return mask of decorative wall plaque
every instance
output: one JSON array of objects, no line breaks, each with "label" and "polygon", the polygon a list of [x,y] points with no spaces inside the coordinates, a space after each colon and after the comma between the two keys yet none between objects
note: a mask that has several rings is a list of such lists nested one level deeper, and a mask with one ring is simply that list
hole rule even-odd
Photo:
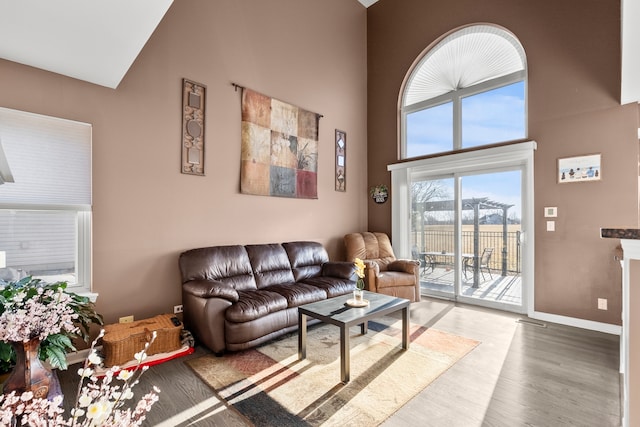
[{"label": "decorative wall plaque", "polygon": [[346,132],[336,129],[335,132],[335,190],[343,192],[346,191]]},{"label": "decorative wall plaque", "polygon": [[370,188],[370,195],[374,202],[378,204],[381,204],[386,202],[388,197],[388,189],[386,185],[382,184],[378,185]]},{"label": "decorative wall plaque", "polygon": [[183,78],[183,112],[182,135],[182,161],[181,172],[187,174],[199,175],[204,176],[205,123],[205,98],[206,86]]}]

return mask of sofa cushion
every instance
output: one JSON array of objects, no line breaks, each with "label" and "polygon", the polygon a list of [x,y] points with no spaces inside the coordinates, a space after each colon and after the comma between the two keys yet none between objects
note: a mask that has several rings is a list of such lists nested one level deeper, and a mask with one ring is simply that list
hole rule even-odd
[{"label": "sofa cushion", "polygon": [[228,321],[237,323],[250,321],[267,315],[267,314],[286,309],[288,305],[286,298],[278,293],[265,290],[258,290],[254,291],[239,291],[239,300],[228,308],[225,313],[225,317]]},{"label": "sofa cushion", "polygon": [[288,256],[281,244],[263,244],[261,245],[248,245],[245,247],[252,267],[255,280],[258,289],[263,289],[271,285],[294,282],[294,278]]},{"label": "sofa cushion", "polygon": [[221,246],[193,249],[185,252],[180,255],[179,262],[183,284],[190,281],[216,281],[231,285],[235,290],[246,290],[257,289],[248,255],[246,249],[240,245],[233,246]]},{"label": "sofa cushion", "polygon": [[343,279],[332,277],[315,277],[303,280],[303,283],[322,289],[326,294],[328,298],[332,298],[338,296],[346,294],[352,291],[356,288],[354,280]]},{"label": "sofa cushion", "polygon": [[309,303],[318,301],[327,298],[327,292],[317,287],[298,282],[299,283],[292,283],[268,286],[268,292],[275,292],[281,295],[287,299],[287,303],[289,308],[298,306]]},{"label": "sofa cushion", "polygon": [[324,247],[319,242],[288,242],[282,244],[288,256],[293,273],[296,282],[311,277],[316,277],[321,275],[322,268],[322,264],[329,261],[328,255]]}]

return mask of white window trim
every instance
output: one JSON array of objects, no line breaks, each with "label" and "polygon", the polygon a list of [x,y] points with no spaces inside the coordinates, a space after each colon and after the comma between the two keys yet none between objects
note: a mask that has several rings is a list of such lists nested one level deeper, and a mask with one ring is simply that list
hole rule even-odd
[{"label": "white window trim", "polygon": [[78,284],[75,288],[79,289],[79,293],[89,297],[95,302],[98,294],[92,293],[92,264],[91,260],[92,236],[92,216],[91,211],[80,211],[78,214],[78,225],[77,258],[76,263],[78,271]]},{"label": "white window trim", "polygon": [[534,314],[534,255],[535,251],[534,224],[534,154],[537,144],[534,140],[479,150],[475,149],[458,153],[392,164],[387,166],[387,170],[391,172],[392,218],[392,245],[398,258],[411,258],[409,235],[410,215],[411,217],[410,177],[412,173],[419,173],[426,178],[455,174],[462,174],[511,167],[519,165],[523,168],[522,177],[522,225],[523,231],[521,237],[525,244],[522,256],[522,272],[523,286],[526,291],[525,307],[529,315]]}]

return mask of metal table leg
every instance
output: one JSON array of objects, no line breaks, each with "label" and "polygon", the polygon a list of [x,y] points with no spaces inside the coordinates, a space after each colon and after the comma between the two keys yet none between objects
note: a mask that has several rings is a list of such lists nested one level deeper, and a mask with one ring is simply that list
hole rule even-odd
[{"label": "metal table leg", "polygon": [[302,360],[306,358],[306,352],[307,330],[307,316],[299,312],[298,314],[299,320],[298,325],[299,323],[298,336],[298,359]]},{"label": "metal table leg", "polygon": [[402,308],[402,348],[406,350],[409,348],[410,338],[409,330],[410,328],[410,316],[409,307]]},{"label": "metal table leg", "polygon": [[346,326],[342,325],[340,328],[340,345],[341,367],[341,381],[344,383],[348,383],[350,380],[350,355],[349,330]]}]

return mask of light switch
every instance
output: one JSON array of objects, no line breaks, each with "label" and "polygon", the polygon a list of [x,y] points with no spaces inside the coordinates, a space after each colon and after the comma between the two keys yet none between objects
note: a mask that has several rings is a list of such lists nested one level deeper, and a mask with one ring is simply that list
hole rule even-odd
[{"label": "light switch", "polygon": [[555,221],[547,221],[547,231],[555,231]]}]

